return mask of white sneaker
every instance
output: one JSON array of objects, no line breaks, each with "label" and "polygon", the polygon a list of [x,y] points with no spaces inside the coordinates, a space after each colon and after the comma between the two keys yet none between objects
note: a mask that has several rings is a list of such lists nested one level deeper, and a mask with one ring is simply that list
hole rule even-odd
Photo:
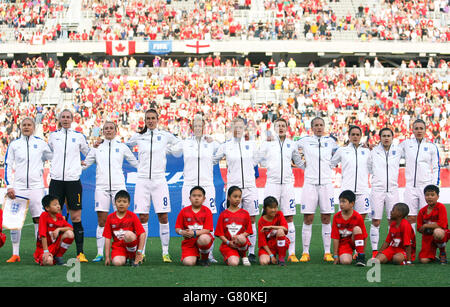
[{"label": "white sneaker", "polygon": [[251,266],[251,264],[248,258],[249,257],[243,257],[242,260],[243,265],[246,266]]}]

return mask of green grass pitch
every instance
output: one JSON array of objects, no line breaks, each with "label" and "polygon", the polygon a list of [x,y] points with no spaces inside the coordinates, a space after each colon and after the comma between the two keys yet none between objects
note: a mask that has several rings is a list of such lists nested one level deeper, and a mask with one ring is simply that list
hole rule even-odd
[{"label": "green grass pitch", "polygon": [[[72,267],[57,266],[53,267],[41,267],[35,264],[32,256],[35,248],[31,218],[27,218],[22,233],[20,252],[22,261],[18,263],[6,263],[12,252],[9,230],[4,231],[7,236],[7,242],[0,250],[0,287],[31,286],[45,287],[52,286],[84,287],[123,286],[137,287],[141,286],[152,287],[350,287],[354,286],[363,287],[417,287],[449,286],[450,282],[450,265],[431,264],[425,265],[415,262],[413,266],[382,265],[379,274],[380,282],[369,282],[367,276],[372,276],[373,266],[362,267],[337,265],[323,262],[323,248],[321,234],[320,216],[316,213],[310,249],[312,260],[308,263],[287,263],[286,267],[272,266],[262,266],[255,264],[250,267],[229,267],[224,264],[219,249],[220,239],[216,240],[214,255],[219,262],[208,267],[183,267],[180,261],[181,251],[181,238],[171,238],[169,251],[173,259],[173,263],[162,263],[160,238],[148,238],[146,254],[146,262],[139,267],[105,267],[103,263],[80,263],[79,281],[70,282],[68,276]],[[301,257],[301,235],[302,215],[298,213],[294,220],[297,229],[296,238],[296,256]],[[96,254],[96,245],[95,238],[85,238],[84,250],[88,259],[92,260]],[[384,217],[380,230],[380,246],[386,237],[387,231],[387,223]],[[75,242],[64,256],[66,260],[75,257]],[[371,253],[369,237],[366,241],[366,259],[370,258]],[[417,256],[421,246],[421,235],[417,233]],[[370,221],[366,220],[366,228],[369,233]],[[446,208],[450,213],[450,204]]]}]

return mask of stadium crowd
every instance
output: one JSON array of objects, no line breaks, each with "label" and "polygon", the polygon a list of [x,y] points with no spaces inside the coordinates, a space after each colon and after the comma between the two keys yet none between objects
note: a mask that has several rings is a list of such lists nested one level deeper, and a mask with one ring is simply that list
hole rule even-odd
[{"label": "stadium crowd", "polygon": [[[9,64],[4,60],[0,86],[1,113],[0,118],[1,149],[3,158],[10,141],[18,136],[17,125],[24,116],[35,116],[38,124],[42,124],[42,133],[45,139],[49,133],[57,129],[56,115],[60,111],[56,107],[29,103],[29,94],[44,90],[49,73],[61,74],[59,81],[61,91],[70,96],[75,112],[75,129],[85,134],[92,143],[101,133],[100,128],[107,118],[119,123],[119,136],[125,141],[136,131],[144,126],[143,110],[153,106],[160,110],[160,126],[183,138],[190,134],[189,120],[197,113],[203,113],[207,120],[206,133],[213,135],[219,141],[224,141],[227,136],[226,127],[237,114],[245,118],[249,137],[258,140],[264,140],[275,119],[282,117],[289,121],[288,135],[294,139],[310,133],[310,120],[317,115],[328,118],[329,130],[342,145],[347,139],[348,124],[355,124],[362,127],[364,138],[370,145],[378,142],[377,132],[383,127],[388,126],[393,128],[397,142],[409,137],[411,123],[418,115],[427,121],[427,138],[439,146],[443,163],[448,160],[450,147],[448,136],[450,132],[450,111],[447,62],[441,61],[436,69],[430,63],[428,68],[417,69],[415,65],[403,65],[397,68],[376,68],[379,63],[367,60],[364,68],[357,70],[346,68],[344,59],[333,62],[329,68],[289,68],[283,60],[273,65],[261,63],[259,69],[243,65],[229,59],[212,59],[221,63],[218,67],[208,66],[200,70],[200,62],[207,59],[189,59],[178,68],[172,59],[159,59],[156,66],[124,56],[115,64],[107,59],[98,62],[69,60],[64,71],[60,71],[60,63],[46,63],[40,58],[27,59],[24,63],[17,61]],[[265,83],[271,91],[279,93],[278,99],[251,101],[256,89],[262,89]],[[266,70],[268,65],[273,73],[262,74],[261,69]],[[371,78],[368,71],[379,75]]]},{"label": "stadium crowd", "polygon": [[92,22],[92,26],[75,31],[64,32],[57,16],[64,10],[64,6],[59,2],[39,1],[19,1],[13,4],[3,3],[0,7],[0,24],[14,30],[13,34],[0,27],[0,42],[13,41],[36,43],[34,39],[50,41],[67,38],[74,41],[141,40],[187,40],[191,39],[218,40],[241,39],[255,40],[294,39],[319,40],[332,40],[334,32],[351,31],[363,41],[380,40],[397,40],[417,42],[421,41],[432,42],[447,42],[450,38],[450,30],[447,24],[449,6],[447,1],[419,1],[413,2],[404,0],[371,2],[365,5],[359,5],[357,12],[337,15],[328,2],[323,0],[287,1],[264,0],[263,9],[270,14],[263,18],[240,18],[234,13],[243,9],[247,11],[252,5],[250,0],[241,1],[227,0],[208,0],[196,1],[195,5],[187,7],[172,6],[167,0],[147,1],[104,1],[84,0],[82,4],[83,12]]}]

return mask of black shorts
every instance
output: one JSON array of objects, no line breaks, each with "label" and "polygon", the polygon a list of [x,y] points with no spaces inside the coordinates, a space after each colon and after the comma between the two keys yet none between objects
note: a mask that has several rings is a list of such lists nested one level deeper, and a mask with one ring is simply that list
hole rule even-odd
[{"label": "black shorts", "polygon": [[61,206],[61,211],[65,202],[69,210],[82,210],[82,186],[80,180],[74,181],[63,181],[55,180],[51,179],[49,186],[49,194],[58,197]]}]

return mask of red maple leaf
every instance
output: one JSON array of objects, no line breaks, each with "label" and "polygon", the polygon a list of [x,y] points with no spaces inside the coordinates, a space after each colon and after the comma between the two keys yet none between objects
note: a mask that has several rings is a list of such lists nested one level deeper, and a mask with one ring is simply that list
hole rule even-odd
[{"label": "red maple leaf", "polygon": [[127,48],[123,45],[121,44],[123,43],[118,43],[120,44],[116,46],[115,48],[118,52],[122,52]]}]

